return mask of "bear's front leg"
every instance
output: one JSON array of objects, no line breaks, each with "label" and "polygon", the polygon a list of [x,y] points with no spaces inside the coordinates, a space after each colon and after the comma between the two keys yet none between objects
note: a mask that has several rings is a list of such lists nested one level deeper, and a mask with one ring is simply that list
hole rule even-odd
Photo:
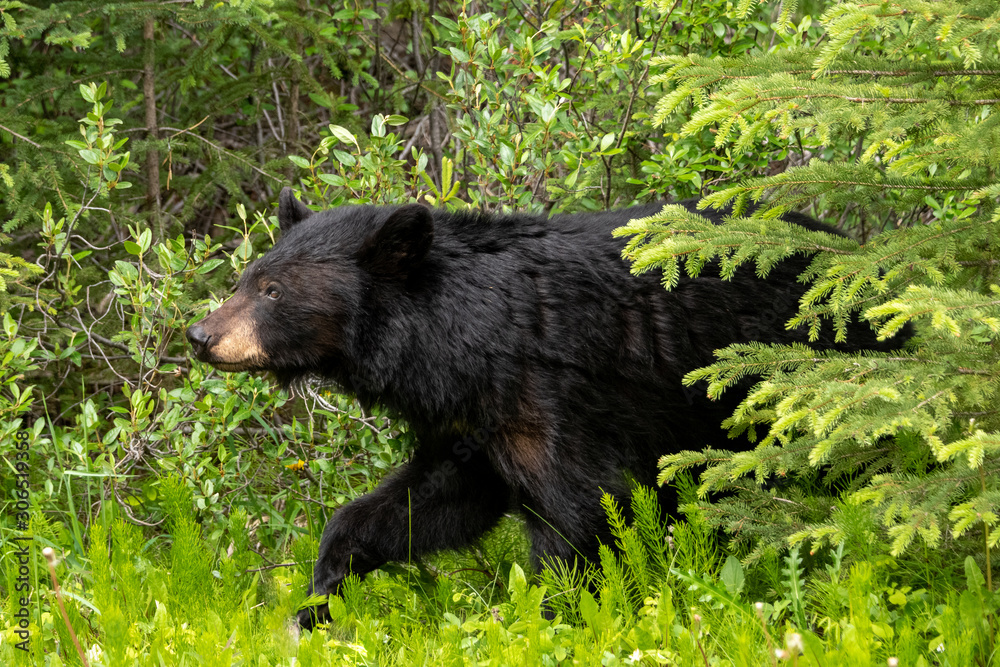
[{"label": "bear's front leg", "polygon": [[[368,521],[377,514],[381,514],[379,506],[381,486],[373,492],[338,509],[331,520],[325,526],[313,575],[308,590],[309,595],[318,594],[338,594],[342,583],[351,572],[362,576],[384,564],[389,559],[376,556],[372,549],[364,547],[365,535],[369,530]],[[308,607],[299,611],[297,620],[302,629],[312,629],[316,624],[329,621],[329,611],[326,603],[316,607]]]},{"label": "bear's front leg", "polygon": [[[351,573],[363,575],[390,561],[404,561],[411,557],[443,549],[459,548],[468,544],[494,525],[508,508],[511,493],[484,455],[466,448],[445,450],[449,456],[436,456],[418,450],[412,461],[387,478],[372,492],[340,508],[325,527],[309,592],[324,595],[338,592],[343,581]],[[311,629],[316,623],[329,620],[326,605],[300,610],[298,620],[301,627]]]}]

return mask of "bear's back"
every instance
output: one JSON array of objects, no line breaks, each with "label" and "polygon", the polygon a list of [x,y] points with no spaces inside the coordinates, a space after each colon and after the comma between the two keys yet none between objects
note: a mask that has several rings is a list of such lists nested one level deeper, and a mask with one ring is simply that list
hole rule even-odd
[{"label": "bear's back", "polygon": [[[456,405],[477,406],[478,412],[523,413],[525,401],[545,402],[536,409],[557,419],[585,424],[588,430],[606,435],[607,439],[638,447],[656,440],[710,439],[725,444],[724,432],[717,426],[732,410],[740,392],[730,392],[719,402],[708,401],[703,388],[685,388],[680,380],[687,372],[713,362],[713,351],[734,343],[753,341],[776,343],[809,342],[805,327],[788,331],[784,325],[796,312],[805,287],[796,281],[811,259],[797,256],[778,264],[765,280],[755,276],[752,266],[740,268],[730,280],[722,280],[715,265],[706,266],[698,278],[684,277],[670,292],[663,287],[659,271],[632,276],[629,263],[620,257],[625,241],[611,234],[632,219],[656,214],[664,205],[660,203],[608,212],[543,216],[436,213],[430,301],[447,322],[434,330],[438,349],[453,355],[447,366]],[[845,349],[882,347],[867,324],[853,322]],[[814,229],[837,232],[805,216],[791,215],[785,220]],[[837,347],[829,324],[813,347]],[[709,217],[719,223],[725,213],[714,212]],[[689,210],[696,211],[693,202],[682,202]]]}]

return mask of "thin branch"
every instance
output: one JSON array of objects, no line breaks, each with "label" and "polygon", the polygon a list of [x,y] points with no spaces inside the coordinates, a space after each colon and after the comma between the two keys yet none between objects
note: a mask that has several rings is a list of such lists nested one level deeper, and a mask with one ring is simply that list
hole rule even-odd
[{"label": "thin branch", "polygon": [[[111,347],[125,352],[130,354],[133,352],[126,345],[106,338],[81,327],[77,327],[72,325],[61,323],[60,325],[77,332],[82,333],[89,339],[98,344]],[[185,357],[157,356],[158,360],[165,363],[184,364],[189,364],[189,359]]]},{"label": "thin branch", "polygon": [[147,138],[150,142],[146,156],[146,172],[147,176],[146,205],[150,209],[155,234],[154,243],[164,239],[165,230],[163,225],[161,209],[160,176],[159,172],[160,162],[156,142],[158,138],[158,124],[156,102],[155,73],[155,17],[151,14],[145,18],[143,31],[144,51],[143,95]]},{"label": "thin branch", "polygon": [[[285,183],[284,179],[270,174],[262,170],[238,154],[222,147],[215,143],[199,135],[192,133],[190,136],[208,144],[217,150],[230,156],[245,164],[251,169],[264,176],[280,183]],[[163,126],[159,129],[175,132],[179,134],[187,131],[172,127]]]},{"label": "thin branch", "polygon": [[761,102],[774,101],[824,99],[839,99],[856,103],[875,103],[882,102],[908,104],[922,104],[940,101],[953,106],[982,105],[1000,104],[1000,99],[956,100],[940,100],[924,98],[863,97],[857,97],[827,93],[825,94],[781,95],[762,98],[756,98],[754,103],[742,111],[746,111]]},{"label": "thin branch", "polygon": [[[856,70],[844,69],[842,70],[825,70],[823,74],[836,75],[859,75],[894,77],[914,76],[922,74],[939,77],[950,76],[995,76],[1000,75],[1000,70],[935,70],[931,71],[911,70]],[[723,74],[701,86],[705,86],[720,80],[742,80],[758,78],[760,74],[729,75]],[[780,73],[791,75],[812,74],[815,70],[811,69],[802,69],[786,70]],[[691,73],[686,75],[680,72],[678,78],[696,78],[704,75]]]},{"label": "thin branch", "polygon": [[258,568],[249,568],[244,571],[244,574],[267,571],[270,570],[283,567],[290,567],[299,565],[299,562],[291,562],[289,563],[282,563],[270,565]]},{"label": "thin branch", "polygon": [[[852,185],[866,187],[877,187],[885,189],[902,189],[936,191],[948,191],[973,190],[981,188],[982,184],[974,184],[966,186],[956,183],[943,186],[896,184],[868,182],[840,180],[825,180],[821,179],[811,180],[783,181],[776,185],[805,185],[814,184],[837,185]],[[772,188],[776,184],[764,185],[744,185],[745,190],[764,190]]]},{"label": "thin branch", "polygon": [[3,130],[24,141],[39,149],[43,148],[42,146],[10,129],[6,126],[0,125],[0,130]]}]

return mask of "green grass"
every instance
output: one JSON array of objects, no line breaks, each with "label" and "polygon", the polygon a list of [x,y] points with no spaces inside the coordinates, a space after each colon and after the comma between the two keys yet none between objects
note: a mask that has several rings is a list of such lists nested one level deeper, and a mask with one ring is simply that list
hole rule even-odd
[{"label": "green grass", "polygon": [[[236,510],[216,541],[203,535],[182,485],[168,482],[162,488],[175,508],[168,539],[147,539],[142,530],[122,520],[92,525],[85,559],[74,553],[71,540],[58,570],[69,618],[92,665],[328,665],[332,664],[625,665],[886,665],[892,657],[901,665],[990,665],[997,635],[993,616],[997,601],[971,557],[960,568],[934,570],[935,579],[919,589],[899,582],[919,580],[926,570],[910,570],[912,564],[885,556],[855,560],[843,545],[833,552],[773,554],[746,570],[696,516],[674,525],[670,533],[656,520],[654,494],[639,490],[632,501],[637,520],[628,527],[609,498],[605,504],[619,544],[603,551],[600,565],[586,572],[548,570],[536,576],[524,572],[525,540],[517,520],[508,520],[473,549],[388,568],[361,581],[353,577],[330,603],[332,622],[314,632],[301,633],[292,620],[303,599],[316,540],[303,536],[267,565],[252,549],[246,513]],[[45,565],[38,564],[41,604],[31,608],[31,654],[13,648],[14,596],[4,601],[0,661],[4,665],[81,665],[45,575]],[[2,560],[8,585],[14,575],[10,559]]]}]

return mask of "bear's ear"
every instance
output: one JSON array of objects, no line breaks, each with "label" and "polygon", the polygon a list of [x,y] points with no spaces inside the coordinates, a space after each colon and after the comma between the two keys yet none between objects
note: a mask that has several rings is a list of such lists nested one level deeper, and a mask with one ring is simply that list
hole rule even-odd
[{"label": "bear's ear", "polygon": [[312,215],[312,211],[298,200],[290,187],[284,187],[279,194],[279,207],[278,214],[279,226],[282,233],[286,233],[296,224]]},{"label": "bear's ear", "polygon": [[394,211],[380,228],[365,241],[358,253],[358,259],[361,266],[371,272],[380,275],[405,277],[424,260],[433,240],[433,220],[431,212],[427,207],[419,204],[408,204]]}]

